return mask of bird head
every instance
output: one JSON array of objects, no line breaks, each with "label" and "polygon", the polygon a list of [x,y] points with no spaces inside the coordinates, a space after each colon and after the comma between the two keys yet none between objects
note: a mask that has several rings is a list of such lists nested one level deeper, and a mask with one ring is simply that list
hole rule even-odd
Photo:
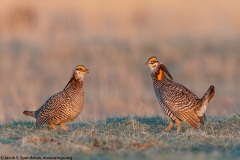
[{"label": "bird head", "polygon": [[89,73],[89,69],[85,68],[85,66],[81,65],[79,65],[75,67],[73,71],[73,75],[75,79],[84,79],[84,75],[87,73]]},{"label": "bird head", "polygon": [[158,73],[160,73],[160,69],[161,70],[166,73],[169,77],[170,78],[172,79],[172,77],[170,73],[164,64],[160,62],[157,58],[158,57],[152,56],[152,58],[151,56],[145,64],[146,66],[147,64],[150,68],[152,73],[160,74]]},{"label": "bird head", "polygon": [[152,72],[156,70],[158,67],[159,65],[160,67],[160,63],[161,64],[157,58],[153,56],[152,58],[151,56],[145,64],[146,66],[147,64],[150,68]]}]

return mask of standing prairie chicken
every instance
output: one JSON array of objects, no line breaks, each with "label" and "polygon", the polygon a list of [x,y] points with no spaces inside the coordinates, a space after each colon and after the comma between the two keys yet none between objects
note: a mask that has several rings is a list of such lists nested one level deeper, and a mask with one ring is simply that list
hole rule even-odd
[{"label": "standing prairie chicken", "polygon": [[79,65],[74,68],[71,79],[69,81],[65,87],[61,92],[55,94],[48,99],[38,110],[34,111],[24,111],[23,113],[26,115],[31,116],[36,118],[36,126],[38,129],[41,125],[46,124],[48,124],[51,129],[52,127],[55,131],[58,125],[61,125],[64,130],[67,130],[67,127],[65,126],[65,122],[70,122],[74,120],[80,113],[83,107],[84,99],[83,81],[85,73],[89,73],[89,70],[87,69],[82,65]]},{"label": "standing prairie chicken", "polygon": [[210,87],[200,100],[194,93],[193,93],[188,89],[182,85],[173,81],[171,75],[165,65],[159,61],[156,57],[150,57],[145,64],[149,66],[151,70],[151,75],[155,92],[160,105],[171,120],[169,126],[164,131],[169,131],[176,121],[177,125],[177,131],[179,132],[181,128],[180,124],[182,120],[188,123],[195,128],[198,128],[199,123],[204,124],[205,118],[206,120],[205,113],[206,109],[209,102],[214,95],[215,91],[213,84]]}]

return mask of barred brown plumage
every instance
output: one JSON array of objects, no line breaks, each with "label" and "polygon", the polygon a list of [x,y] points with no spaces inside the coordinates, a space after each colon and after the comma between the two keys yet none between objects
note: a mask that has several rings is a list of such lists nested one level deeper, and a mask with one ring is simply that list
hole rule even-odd
[{"label": "barred brown plumage", "polygon": [[[150,57],[145,64],[149,66],[151,70],[151,75],[155,92],[160,105],[171,120],[169,126],[164,130],[169,131],[176,121],[177,125],[177,130],[180,131],[181,127],[180,125],[181,121],[185,121],[195,128],[199,128],[199,122],[204,124],[205,118],[205,113],[207,106],[209,102],[215,94],[215,89],[213,85],[211,86],[201,99],[200,99],[193,93],[188,89],[182,85],[173,81],[171,75],[165,65],[159,61],[156,57]],[[167,75],[166,77],[165,72]]]},{"label": "barred brown plumage", "polygon": [[74,68],[71,79],[69,81],[65,87],[62,91],[52,96],[36,111],[24,111],[23,113],[26,115],[31,116],[36,118],[36,127],[38,128],[44,124],[48,124],[51,129],[52,127],[55,131],[58,125],[61,125],[64,130],[67,130],[67,127],[65,126],[65,122],[70,122],[74,120],[80,113],[83,107],[84,99],[83,81],[85,73],[89,73],[89,70],[87,69],[82,65],[79,65]]}]

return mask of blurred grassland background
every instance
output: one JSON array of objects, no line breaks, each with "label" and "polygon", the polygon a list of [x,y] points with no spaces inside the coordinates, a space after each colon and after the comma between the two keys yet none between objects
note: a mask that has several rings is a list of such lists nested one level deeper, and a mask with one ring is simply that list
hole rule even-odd
[{"label": "blurred grassland background", "polygon": [[216,88],[216,94],[211,102],[207,111],[207,115],[214,116],[223,116],[239,112],[240,102],[240,13],[240,1],[236,0],[226,1],[222,0],[184,1],[140,0],[119,1],[104,0],[98,1],[89,0],[73,1],[28,1],[24,0],[16,1],[0,1],[0,121],[4,122],[12,120],[29,119],[22,114],[22,110],[36,110],[52,95],[62,90],[68,81],[75,66],[81,63],[91,70],[86,76],[84,85],[85,91],[85,106],[77,120],[95,120],[112,116],[120,116],[132,114],[143,115],[150,115],[163,114],[155,96],[150,75],[150,70],[144,64],[150,56],[156,56],[167,66],[175,81],[184,85],[194,92],[198,97],[202,97],[210,85],[214,84]]}]

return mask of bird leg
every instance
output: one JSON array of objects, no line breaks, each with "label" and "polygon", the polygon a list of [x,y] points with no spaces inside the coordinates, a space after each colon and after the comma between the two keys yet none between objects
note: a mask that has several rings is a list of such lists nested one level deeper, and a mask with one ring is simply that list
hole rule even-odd
[{"label": "bird leg", "polygon": [[48,128],[52,128],[54,130],[58,129],[55,127],[57,126],[52,124],[48,126],[50,127]]},{"label": "bird leg", "polygon": [[174,125],[174,121],[171,120],[168,127],[164,130],[167,131],[169,131],[173,126]]},{"label": "bird leg", "polygon": [[177,124],[177,131],[180,132],[181,128],[180,123],[181,125],[181,121],[178,119],[175,120]]},{"label": "bird leg", "polygon": [[66,131],[68,130],[67,126],[63,123],[60,123],[61,127]]}]

